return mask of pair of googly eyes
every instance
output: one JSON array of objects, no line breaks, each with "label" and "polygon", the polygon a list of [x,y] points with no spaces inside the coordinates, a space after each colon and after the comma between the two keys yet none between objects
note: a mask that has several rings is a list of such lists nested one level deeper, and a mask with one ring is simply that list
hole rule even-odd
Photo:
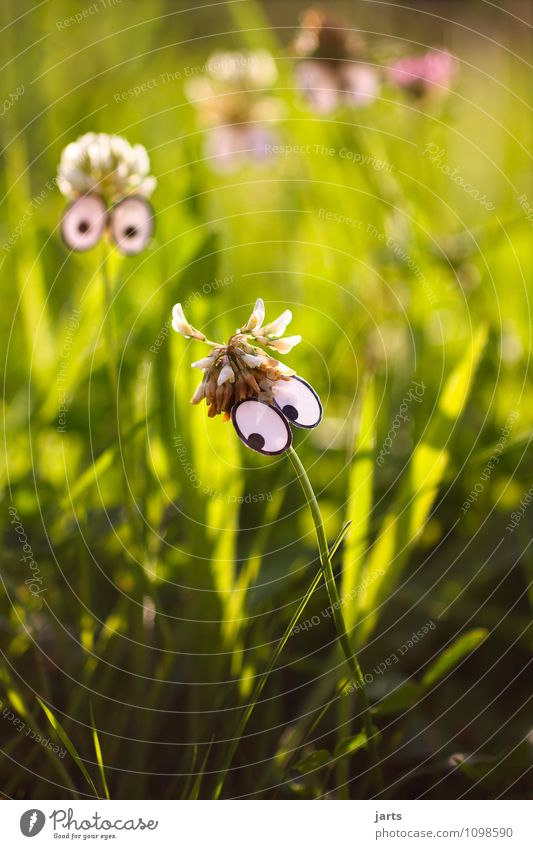
[{"label": "pair of googly eyes", "polygon": [[243,400],[235,404],[231,411],[232,422],[239,437],[246,446],[263,455],[277,455],[286,451],[292,444],[291,424],[297,427],[310,429],[315,427],[320,423],[322,416],[322,407],[319,397],[312,387],[300,377],[294,376],[287,381],[281,380],[274,382],[272,389],[274,404],[254,399]]},{"label": "pair of googly eyes", "polygon": [[143,250],[149,242],[154,230],[154,218],[151,206],[144,198],[135,195],[126,197],[109,210],[101,197],[95,194],[88,194],[77,199],[70,204],[64,213],[61,224],[62,237],[69,248],[78,251],[85,251],[95,246],[107,230],[118,249],[124,254],[129,255],[136,254]]}]

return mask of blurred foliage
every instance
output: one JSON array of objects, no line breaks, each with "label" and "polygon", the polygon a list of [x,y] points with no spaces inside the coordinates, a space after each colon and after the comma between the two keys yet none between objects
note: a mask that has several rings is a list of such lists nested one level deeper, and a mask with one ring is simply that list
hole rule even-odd
[{"label": "blurred foliage", "polygon": [[[191,321],[217,340],[243,322],[257,295],[265,299],[270,318],[289,305],[303,342],[287,360],[318,389],[326,414],[318,431],[297,433],[295,441],[319,497],[331,541],[351,518],[351,533],[334,562],[377,723],[387,792],[394,797],[521,797],[527,793],[531,636],[531,508],[511,534],[505,527],[531,487],[530,443],[533,397],[529,371],[532,229],[518,197],[533,198],[531,88],[525,55],[531,52],[531,32],[494,7],[448,3],[450,21],[366,3],[338,4],[360,28],[395,46],[445,44],[462,60],[459,80],[449,96],[423,105],[387,88],[369,108],[317,117],[296,93],[289,50],[303,3],[232,3],[177,9],[173,3],[108,0],[79,23],[63,23],[86,5],[59,0],[37,4],[3,2],[3,97],[24,90],[1,118],[1,352],[4,365],[2,487],[3,556],[0,613],[0,787],[6,796],[37,798],[101,795],[122,798],[210,797],[241,712],[318,567],[313,527],[286,460],[246,453],[229,426],[188,404],[196,380],[189,367],[200,349],[167,331],[172,304],[181,300]],[[350,689],[321,586],[303,616],[320,623],[289,638],[241,740],[223,793],[229,796],[304,798],[322,795],[364,797],[371,791],[356,692]],[[69,255],[57,233],[64,202],[52,181],[64,145],[90,130],[118,133],[147,146],[155,176],[156,237],[147,253],[115,262],[112,311],[105,307],[99,275],[101,252]],[[212,50],[268,47],[279,61],[275,95],[285,104],[278,126],[283,153],[227,175],[213,173],[203,154],[203,134],[183,83],[201,72]],[[119,351],[119,442],[104,332],[112,321]],[[376,462],[413,383],[424,388],[393,435],[383,463]],[[39,567],[41,593],[32,596],[17,521]],[[59,373],[66,377],[66,427],[59,428]],[[449,176],[452,169],[489,202],[490,210]],[[29,729],[67,750],[64,759],[26,733]],[[194,479],[176,445],[185,446]]]}]

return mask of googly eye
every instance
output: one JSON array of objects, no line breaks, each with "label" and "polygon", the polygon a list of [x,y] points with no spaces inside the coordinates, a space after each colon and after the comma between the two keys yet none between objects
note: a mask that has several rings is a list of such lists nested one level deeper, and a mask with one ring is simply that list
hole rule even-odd
[{"label": "googly eye", "polygon": [[239,437],[245,445],[255,451],[264,455],[279,455],[288,449],[292,442],[292,434],[288,423],[283,415],[273,406],[263,401],[253,400],[245,400],[235,404],[231,411],[232,422]]},{"label": "googly eye", "polygon": [[294,376],[287,380],[277,380],[272,387],[274,402],[291,424],[303,428],[314,428],[319,424],[322,418],[322,407],[319,397],[315,391],[308,383],[298,376]]},{"label": "googly eye", "polygon": [[111,235],[117,247],[123,254],[130,255],[139,253],[147,246],[153,233],[154,225],[154,218],[152,209],[149,203],[143,198],[131,195],[118,203],[111,212]]},{"label": "googly eye", "polygon": [[68,206],[64,214],[61,223],[61,232],[63,239],[68,247],[77,251],[85,251],[95,246],[102,236],[107,224],[108,214],[104,201],[96,194],[81,197]]}]

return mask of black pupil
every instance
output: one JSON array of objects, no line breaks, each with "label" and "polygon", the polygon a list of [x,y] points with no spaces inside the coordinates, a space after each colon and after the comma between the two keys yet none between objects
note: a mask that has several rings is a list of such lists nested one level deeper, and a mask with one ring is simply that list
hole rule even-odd
[{"label": "black pupil", "polygon": [[298,417],[298,411],[294,406],[290,405],[283,406],[283,412],[286,417],[291,421],[296,421]]},{"label": "black pupil", "polygon": [[129,226],[125,228],[124,233],[125,237],[128,238],[133,238],[136,234],[137,236],[137,229],[134,225],[129,225]]},{"label": "black pupil", "polygon": [[265,439],[261,434],[257,433],[252,433],[248,438],[248,442],[251,448],[256,449],[254,450],[259,450],[263,448],[265,444]]},{"label": "black pupil", "polygon": [[85,233],[90,229],[90,225],[89,224],[86,220],[83,220],[79,222],[78,228],[80,233]]}]

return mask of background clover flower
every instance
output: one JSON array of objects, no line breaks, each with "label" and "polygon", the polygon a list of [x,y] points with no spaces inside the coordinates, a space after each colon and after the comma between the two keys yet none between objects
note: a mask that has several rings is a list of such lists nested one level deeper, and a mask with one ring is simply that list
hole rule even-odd
[{"label": "background clover flower", "polygon": [[210,418],[222,413],[231,418],[239,438],[249,447],[264,454],[280,454],[291,445],[292,437],[289,422],[298,427],[313,428],[320,422],[322,415],[320,400],[312,387],[292,370],[264,351],[259,345],[285,354],[301,341],[301,336],[282,336],[292,318],[291,310],[286,310],[272,322],[264,325],[265,309],[263,300],[258,298],[248,321],[231,336],[226,345],[213,342],[188,322],[180,304],[174,305],[172,325],[174,329],[186,338],[204,342],[212,348],[211,354],[191,364],[203,371],[203,378],[191,400],[194,405],[205,399]]},{"label": "background clover flower", "polygon": [[126,139],[115,135],[87,133],[64,149],[61,156],[58,173],[58,185],[62,193],[71,202],[62,218],[61,231],[66,244],[74,250],[83,251],[93,247],[105,235],[109,236],[123,254],[135,254],[144,249],[148,243],[153,231],[153,211],[147,200],[156,186],[156,179],[150,175],[150,162],[145,147],[139,144],[131,146]]},{"label": "background clover flower", "polygon": [[230,171],[247,161],[259,162],[270,157],[269,147],[277,143],[278,135],[270,125],[282,117],[283,107],[280,100],[270,95],[269,91],[277,79],[277,69],[273,57],[265,50],[250,51],[229,51],[213,53],[206,65],[207,74],[188,81],[185,90],[187,97],[195,106],[200,124],[207,128],[206,145],[206,154],[215,170]]},{"label": "background clover flower", "polygon": [[377,98],[380,88],[380,79],[374,68],[365,62],[365,48],[363,40],[338,17],[315,9],[308,9],[302,17],[301,28],[294,42],[294,49],[301,58],[295,69],[295,77],[298,87],[311,107],[317,112],[327,114],[343,106],[357,107],[371,103]]},{"label": "background clover flower", "polygon": [[458,72],[458,66],[457,59],[447,50],[432,49],[423,54],[404,57],[397,59],[389,65],[388,74],[389,78],[392,83],[416,97],[421,97],[430,93],[446,91],[451,85]]}]

